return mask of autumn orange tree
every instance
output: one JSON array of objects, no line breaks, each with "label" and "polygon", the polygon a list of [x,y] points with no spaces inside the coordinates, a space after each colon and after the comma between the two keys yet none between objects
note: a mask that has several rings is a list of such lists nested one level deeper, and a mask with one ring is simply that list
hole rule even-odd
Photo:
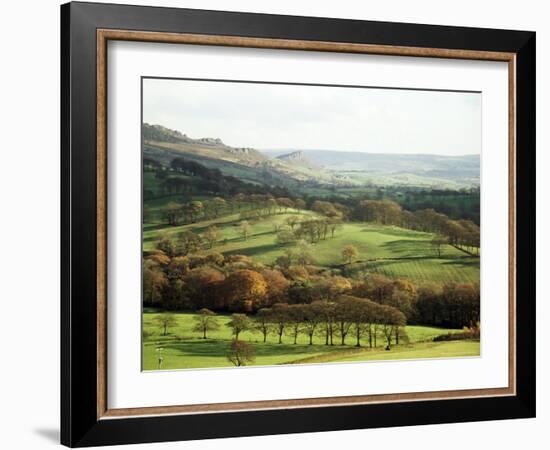
[{"label": "autumn orange tree", "polygon": [[214,295],[220,285],[226,278],[221,271],[212,267],[205,266],[193,269],[188,272],[183,279],[185,285],[185,289],[192,305],[195,309],[199,309],[203,307],[207,307],[217,309],[223,306],[215,302],[220,300],[218,296]]},{"label": "autumn orange tree", "polygon": [[143,267],[143,297],[144,303],[154,305],[159,303],[162,299],[162,291],[168,284],[167,278],[157,263],[151,260],[145,260]]},{"label": "autumn orange tree", "polygon": [[266,306],[270,306],[276,303],[286,302],[287,298],[287,292],[291,282],[278,270],[264,268],[260,270],[260,272],[266,284],[266,292],[263,299],[258,299],[259,302]]},{"label": "autumn orange tree", "polygon": [[349,264],[355,259],[356,259],[358,255],[358,251],[356,247],[350,244],[347,244],[342,250],[342,259]]},{"label": "autumn orange tree", "polygon": [[258,305],[267,293],[267,284],[261,273],[248,269],[236,271],[227,277],[222,286],[220,295],[226,300],[226,304],[229,310],[234,311],[245,311],[249,312],[255,310]]},{"label": "autumn orange tree", "polygon": [[314,288],[315,296],[317,299],[332,300],[343,294],[348,293],[352,289],[352,285],[349,279],[341,276],[333,276],[328,278],[321,280],[317,282]]}]

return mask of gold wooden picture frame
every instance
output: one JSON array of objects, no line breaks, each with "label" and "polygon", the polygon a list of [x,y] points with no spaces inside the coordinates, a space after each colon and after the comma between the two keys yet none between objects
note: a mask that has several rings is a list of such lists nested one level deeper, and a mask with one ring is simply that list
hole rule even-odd
[{"label": "gold wooden picture frame", "polygon": [[[98,319],[97,324],[98,346],[98,418],[185,413],[220,412],[282,408],[380,403],[399,401],[440,400],[454,398],[507,396],[515,394],[515,235],[515,142],[514,138],[515,120],[515,54],[507,52],[473,51],[430,48],[398,47],[380,45],[273,39],[169,33],[161,33],[100,29],[97,32],[97,115],[98,119],[97,128],[98,155],[97,164],[98,182],[97,186],[98,208],[97,214],[98,246]],[[106,192],[107,150],[107,44],[109,40],[174,44],[209,45],[254,48],[370,54],[396,56],[444,58],[508,62],[509,76],[509,214],[509,366],[509,387],[503,388],[460,390],[357,396],[314,398],[192,405],[119,409],[108,409],[107,404],[107,367],[106,363],[107,343],[107,313],[106,290],[107,268]]]}]

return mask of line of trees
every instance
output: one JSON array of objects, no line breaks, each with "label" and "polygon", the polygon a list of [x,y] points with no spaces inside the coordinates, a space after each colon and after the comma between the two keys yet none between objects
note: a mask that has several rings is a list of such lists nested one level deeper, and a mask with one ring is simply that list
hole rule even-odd
[{"label": "line of trees", "polygon": [[[311,346],[314,342],[314,337],[320,337],[325,345],[347,345],[346,341],[352,340],[354,345],[358,347],[364,343],[371,348],[379,345],[378,338],[383,337],[385,346],[389,349],[393,343],[398,344],[408,339],[403,327],[406,325],[406,316],[396,308],[345,294],[332,301],[316,301],[310,304],[295,304],[277,303],[268,308],[262,308],[253,316],[235,312],[226,324],[231,330],[233,339],[238,342],[243,332],[252,332],[261,334],[262,343],[266,343],[269,335],[274,335],[280,345],[286,337],[290,337],[292,343],[297,344],[299,336],[305,336]],[[219,330],[220,326],[213,311],[203,308],[194,316],[195,324],[193,330],[200,333],[202,338],[206,340],[208,332]]]},{"label": "line of trees", "polygon": [[197,200],[182,204],[171,201],[161,209],[162,219],[169,225],[175,226],[185,223],[194,223],[198,221],[214,219],[227,212],[240,211],[241,223],[246,224],[279,213],[285,213],[292,208],[302,209],[307,208],[318,213],[320,216],[308,218],[294,215],[286,219],[287,226],[277,230],[277,242],[283,244],[299,239],[306,239],[312,243],[326,239],[328,235],[332,236],[345,220],[357,220],[385,225],[393,225],[420,231],[435,233],[436,235],[432,243],[440,256],[442,245],[450,244],[472,253],[479,254],[480,240],[480,228],[470,220],[451,220],[446,215],[431,209],[424,209],[413,212],[402,209],[397,202],[389,200],[362,200],[357,202],[355,209],[351,210],[346,206],[335,202],[315,201],[308,205],[302,200],[285,197],[276,198],[269,194],[258,194],[246,195],[241,193],[228,200],[221,197],[201,201]]},{"label": "line of trees", "polygon": [[[244,255],[224,255],[217,253],[201,256],[195,255],[170,257],[160,249],[145,256],[143,274],[143,304],[169,310],[198,310],[205,308],[213,311],[254,314],[265,308],[269,308],[276,304],[307,305],[318,301],[333,302],[344,295],[370,300],[380,305],[393,307],[405,315],[407,322],[456,328],[461,328],[479,321],[479,285],[468,283],[449,283],[441,285],[427,283],[417,284],[408,280],[394,279],[372,273],[357,279],[346,278],[318,268],[309,264],[313,258],[307,243],[303,248],[277,258],[279,263],[273,267],[265,266]],[[344,248],[342,254],[354,256],[352,249]]]},{"label": "line of trees", "polygon": [[399,204],[390,200],[362,200],[357,205],[352,216],[358,220],[386,225],[395,225],[405,228],[434,233],[438,236],[433,243],[439,252],[443,243],[447,243],[468,249],[469,251],[479,253],[480,241],[480,228],[470,220],[452,220],[444,214],[438,212],[433,209],[421,209],[414,212],[403,210]]},{"label": "line of trees", "polygon": [[240,194],[249,195],[263,195],[268,194],[275,197],[286,197],[290,195],[285,187],[276,185],[272,186],[248,183],[230,175],[226,175],[216,168],[209,168],[197,162],[180,157],[173,159],[168,166],[162,164],[151,157],[144,157],[143,164],[144,172],[151,172],[157,180],[157,187],[155,191],[148,189],[144,190],[144,198],[152,199],[181,194],[185,198],[191,194],[200,192],[205,195],[213,195],[236,196]]}]

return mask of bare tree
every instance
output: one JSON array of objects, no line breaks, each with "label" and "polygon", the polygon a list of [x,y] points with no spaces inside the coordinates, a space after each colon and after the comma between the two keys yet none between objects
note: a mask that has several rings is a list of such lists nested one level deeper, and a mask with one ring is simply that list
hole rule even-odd
[{"label": "bare tree", "polygon": [[434,248],[439,258],[441,258],[442,251],[442,247],[447,244],[448,244],[449,240],[447,237],[439,235],[435,235],[431,241],[432,248],[433,247]]},{"label": "bare tree", "polygon": [[299,335],[302,331],[304,326],[305,316],[305,305],[299,304],[288,305],[287,316],[288,314],[288,320],[287,331],[289,335],[293,337],[293,344],[297,344],[297,339]]},{"label": "bare tree", "polygon": [[404,314],[397,309],[390,306],[382,305],[380,307],[380,316],[383,334],[386,340],[386,350],[390,350],[392,342],[392,338],[395,334],[397,329],[401,326],[404,326],[406,323],[406,318]]},{"label": "bare tree", "polygon": [[263,308],[258,311],[254,317],[254,329],[258,331],[262,334],[264,344],[267,340],[267,336],[272,329],[272,323],[271,325],[272,317],[272,310],[269,308]]},{"label": "bare tree", "polygon": [[206,240],[208,244],[210,249],[216,244],[216,242],[220,240],[222,236],[222,232],[215,226],[210,226],[205,232],[203,235],[204,239]]},{"label": "bare tree", "polygon": [[167,336],[169,327],[175,326],[177,324],[177,320],[174,314],[170,313],[162,313],[157,316],[153,319],[163,330],[163,335]]},{"label": "bare tree", "polygon": [[238,341],[239,336],[241,332],[249,330],[251,327],[251,322],[249,318],[244,314],[240,314],[236,313],[231,315],[231,320],[225,325],[232,329],[232,332],[235,337],[235,341]]},{"label": "bare tree", "polygon": [[318,307],[321,302],[316,301],[306,306],[305,310],[303,327],[303,331],[309,338],[309,345],[313,345],[313,337],[320,324],[323,322],[322,307]]},{"label": "bare tree", "polygon": [[278,303],[273,305],[272,310],[272,321],[274,329],[278,337],[278,343],[281,344],[282,342],[282,337],[286,327],[289,322],[289,318],[288,309],[289,309],[288,304],[282,303]]},{"label": "bare tree", "polygon": [[250,233],[251,228],[249,222],[245,220],[244,220],[240,222],[239,226],[240,232],[246,242]]},{"label": "bare tree", "polygon": [[354,321],[355,306],[353,297],[343,296],[336,300],[336,305],[334,315],[335,329],[336,333],[341,339],[341,345],[345,345],[345,340]]},{"label": "bare tree", "polygon": [[255,350],[253,346],[245,342],[237,340],[233,340],[231,344],[227,354],[227,358],[231,363],[237,367],[244,366],[255,361]]},{"label": "bare tree", "polygon": [[193,331],[199,332],[203,332],[203,339],[207,339],[207,331],[214,331],[219,329],[219,324],[216,317],[214,312],[206,308],[203,308],[199,310],[197,315],[193,317],[196,323],[194,327],[193,326]]}]

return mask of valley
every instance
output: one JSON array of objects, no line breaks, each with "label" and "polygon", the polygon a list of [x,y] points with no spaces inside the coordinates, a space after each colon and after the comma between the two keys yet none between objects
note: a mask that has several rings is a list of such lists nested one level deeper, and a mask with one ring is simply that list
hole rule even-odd
[{"label": "valley", "polygon": [[143,294],[144,316],[143,342],[144,370],[278,364],[298,364],[479,355],[479,283],[480,271],[479,156],[447,157],[432,155],[383,155],[354,152],[305,150],[271,151],[232,147],[215,137],[194,138],[162,126],[143,124]]}]

